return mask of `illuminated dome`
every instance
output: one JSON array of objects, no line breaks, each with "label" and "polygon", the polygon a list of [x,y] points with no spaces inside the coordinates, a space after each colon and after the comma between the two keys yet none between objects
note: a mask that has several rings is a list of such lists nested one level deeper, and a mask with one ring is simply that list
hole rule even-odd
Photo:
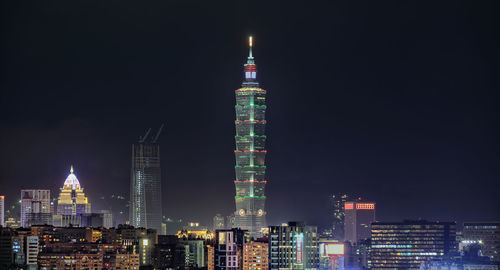
[{"label": "illuminated dome", "polygon": [[80,189],[80,185],[79,181],[73,172],[74,172],[73,168],[71,165],[70,173],[66,179],[64,183],[64,188],[68,187],[74,190],[75,189]]}]

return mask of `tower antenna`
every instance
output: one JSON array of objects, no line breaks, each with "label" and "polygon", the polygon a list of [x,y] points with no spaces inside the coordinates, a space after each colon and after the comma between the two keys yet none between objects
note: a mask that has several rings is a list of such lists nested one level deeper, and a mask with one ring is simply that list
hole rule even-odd
[{"label": "tower antenna", "polygon": [[253,47],[253,37],[251,36],[249,36],[249,58],[252,59],[253,57],[252,49]]}]

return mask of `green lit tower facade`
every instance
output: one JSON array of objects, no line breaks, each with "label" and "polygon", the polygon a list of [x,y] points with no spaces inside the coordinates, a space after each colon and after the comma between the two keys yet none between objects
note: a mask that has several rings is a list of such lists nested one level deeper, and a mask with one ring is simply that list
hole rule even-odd
[{"label": "green lit tower facade", "polygon": [[252,53],[252,37],[249,38],[249,54],[247,62],[244,66],[244,80],[241,88],[235,90],[236,100],[235,110],[236,114],[235,127],[236,127],[235,144],[236,142],[235,157],[236,162],[235,171],[235,186],[236,190],[235,201],[236,206],[234,226],[249,231],[251,236],[259,236],[261,228],[266,228],[265,193],[265,186],[267,181],[265,175],[266,170],[265,161],[266,152],[265,145],[266,140],[265,129],[266,124],[265,115],[266,107],[265,102],[266,90],[260,88],[257,79],[257,72],[255,62]]}]

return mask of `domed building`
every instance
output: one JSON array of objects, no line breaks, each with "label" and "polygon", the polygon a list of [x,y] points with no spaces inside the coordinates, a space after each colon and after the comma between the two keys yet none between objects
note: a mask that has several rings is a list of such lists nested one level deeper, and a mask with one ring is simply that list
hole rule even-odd
[{"label": "domed building", "polygon": [[83,214],[87,214],[91,213],[91,205],[88,201],[88,198],[85,196],[83,188],[81,186],[79,181],[74,173],[73,167],[71,165],[70,173],[66,179],[60,193],[58,200],[57,210],[57,214],[62,215],[72,215],[74,216]]}]

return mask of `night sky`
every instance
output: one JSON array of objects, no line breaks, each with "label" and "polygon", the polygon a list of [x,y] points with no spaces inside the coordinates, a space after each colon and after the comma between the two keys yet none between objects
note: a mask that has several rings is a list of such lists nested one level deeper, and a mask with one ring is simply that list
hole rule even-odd
[{"label": "night sky", "polygon": [[157,1],[92,1],[3,1],[1,29],[0,170],[0,193],[7,196],[8,205],[19,199],[20,188],[50,188],[56,196],[72,165],[95,210],[109,208],[101,197],[109,198],[113,194],[128,197],[131,161],[131,145],[150,127],[156,129],[164,122],[166,127],[159,140],[161,146],[165,216],[209,224],[216,213],[227,215],[234,210],[234,91],[242,82],[242,67],[247,55],[247,35],[254,35],[254,50],[261,86],[267,90],[268,179],[267,190],[268,224],[301,219],[322,226],[330,224],[329,196],[336,192],[350,192],[377,203],[377,221],[392,221],[421,218],[448,221],[500,220],[499,57],[498,10],[491,1],[200,1],[179,0]]}]

